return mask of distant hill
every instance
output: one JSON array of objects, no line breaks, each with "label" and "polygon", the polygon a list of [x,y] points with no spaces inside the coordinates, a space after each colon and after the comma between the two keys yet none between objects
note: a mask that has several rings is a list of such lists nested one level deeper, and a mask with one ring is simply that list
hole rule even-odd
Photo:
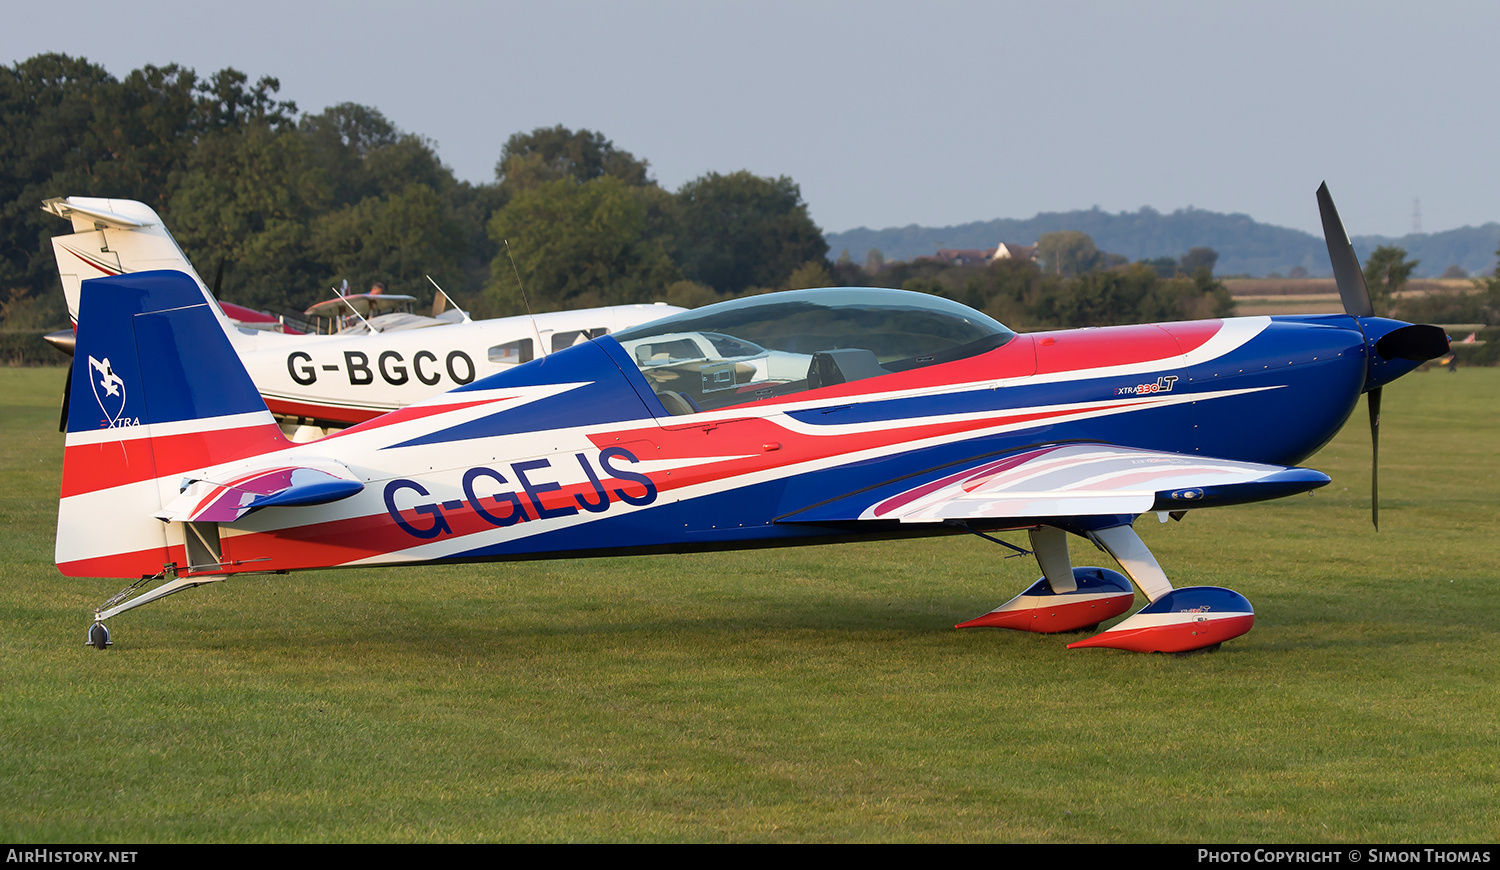
[{"label": "distant hill", "polygon": [[[887,260],[905,260],[934,253],[939,248],[988,248],[1000,242],[1031,244],[1044,234],[1069,229],[1089,234],[1101,249],[1136,260],[1180,256],[1193,247],[1208,246],[1220,253],[1215,272],[1221,275],[1283,275],[1300,265],[1313,276],[1331,275],[1324,239],[1299,230],[1258,223],[1245,214],[1227,214],[1188,208],[1164,214],[1145,206],[1137,212],[1110,213],[1099,209],[1058,213],[1041,213],[1030,219],[1002,219],[936,228],[913,225],[877,230],[862,228],[826,235],[832,257],[847,249],[854,261],[862,262],[868,250],[878,248]],[[1412,234],[1402,237],[1358,236],[1351,239],[1362,261],[1377,245],[1398,244],[1420,263],[1415,275],[1435,278],[1455,263],[1473,275],[1494,269],[1500,240],[1500,223],[1494,223],[1429,234]]]}]

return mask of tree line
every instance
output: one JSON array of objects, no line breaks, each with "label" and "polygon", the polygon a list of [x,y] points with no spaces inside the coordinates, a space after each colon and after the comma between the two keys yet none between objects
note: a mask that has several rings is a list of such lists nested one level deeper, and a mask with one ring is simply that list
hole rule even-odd
[{"label": "tree line", "polygon": [[247,306],[300,309],[326,296],[343,279],[360,289],[380,280],[393,292],[429,296],[428,274],[479,316],[522,311],[517,273],[535,310],[672,298],[696,304],[757,289],[781,289],[803,265],[826,263],[827,246],[792,179],[714,172],[667,192],[651,178],[648,164],[596,132],[555,127],[514,134],[501,148],[494,183],[458,181],[425,137],[399,129],[373,107],[347,103],[306,115],[279,94],[279,81],[268,76],[254,83],[229,68],[205,78],[179,65],[141,67],[120,80],[86,59],[48,53],[0,69],[0,298],[8,323],[58,321],[62,311],[49,237],[71,230],[39,209],[44,198],[77,195],[141,200],[157,211],[202,276],[213,282],[222,270],[221,296]]},{"label": "tree line", "polygon": [[198,270],[228,301],[269,310],[299,310],[329,295],[329,288],[346,279],[357,290],[381,280],[391,292],[430,297],[427,274],[477,316],[636,302],[662,301],[691,307],[751,293],[829,285],[901,287],[960,300],[1020,329],[1083,326],[1224,315],[1233,307],[1202,249],[1171,259],[1134,263],[1099,252],[1081,232],[1044,237],[1042,262],[1000,260],[984,266],[956,266],[920,260],[890,264],[829,257],[828,245],[792,178],[711,172],[668,191],[652,178],[648,161],[626,151],[599,132],[556,127],[514,133],[500,148],[492,183],[458,181],[425,137],[397,128],[374,107],[345,103],[307,114],[279,96],[279,81],[225,69],[206,77],[176,65],[142,67],[119,79],[85,59],[47,53],[0,69],[0,314],[7,329],[55,327],[65,322],[49,238],[70,228],[39,208],[46,198],[73,195],[137,199],[156,209]]}]

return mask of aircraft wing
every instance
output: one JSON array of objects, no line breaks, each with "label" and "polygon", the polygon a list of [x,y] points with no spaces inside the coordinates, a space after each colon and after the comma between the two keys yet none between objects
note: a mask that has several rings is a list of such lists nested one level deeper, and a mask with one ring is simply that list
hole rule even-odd
[{"label": "aircraft wing", "polygon": [[336,463],[328,463],[313,467],[278,466],[237,474],[231,480],[221,481],[188,478],[184,480],[180,495],[154,516],[167,522],[232,522],[255,510],[272,506],[292,507],[324,504],[353,496],[365,487],[348,469]]},{"label": "aircraft wing", "polygon": [[1218,506],[1265,500],[1308,491],[1331,482],[1327,476],[1309,469],[1235,461],[1099,444],[1071,444],[1040,447],[1002,458],[983,461],[871,501],[846,498],[782,518],[781,522],[833,522],[861,520],[895,520],[905,523],[942,522],[947,520],[1119,515]]}]

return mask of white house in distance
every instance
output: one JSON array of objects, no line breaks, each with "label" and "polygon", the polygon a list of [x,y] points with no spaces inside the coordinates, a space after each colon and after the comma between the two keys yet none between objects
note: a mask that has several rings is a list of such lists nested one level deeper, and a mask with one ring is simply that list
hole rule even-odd
[{"label": "white house in distance", "polygon": [[1022,259],[1036,261],[1036,244],[1030,245],[1009,244],[1002,242],[995,247],[987,249],[940,249],[935,256],[919,257],[918,261],[935,261],[950,265],[981,265],[1000,259]]}]

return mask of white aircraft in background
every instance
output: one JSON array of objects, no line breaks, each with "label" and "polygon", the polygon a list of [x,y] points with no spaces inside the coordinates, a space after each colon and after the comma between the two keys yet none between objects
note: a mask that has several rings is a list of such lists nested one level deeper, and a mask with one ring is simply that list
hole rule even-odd
[{"label": "white aircraft in background", "polygon": [[[236,306],[214,305],[215,315],[268,406],[294,440],[310,440],[590,339],[686,310],[662,303],[626,305],[474,321],[463,310],[443,308],[444,293],[432,318],[410,312],[411,296],[341,294],[308,310],[309,318],[338,330],[332,335],[287,333],[276,319]],[[194,278],[209,299],[214,297],[155,212],[142,202],[116,199],[69,197],[47,200],[43,210],[72,221],[74,232],[52,240],[70,318],[76,326],[81,282],[90,278],[162,269],[180,271]]]}]

